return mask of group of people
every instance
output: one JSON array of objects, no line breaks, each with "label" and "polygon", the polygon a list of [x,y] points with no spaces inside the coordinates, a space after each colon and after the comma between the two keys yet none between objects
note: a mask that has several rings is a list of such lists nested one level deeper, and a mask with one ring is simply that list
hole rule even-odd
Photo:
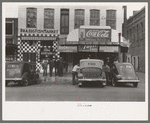
[{"label": "group of people", "polygon": [[42,60],[41,64],[43,71],[43,75],[44,77],[47,76],[48,71],[47,73],[48,64],[49,66],[49,76],[52,76],[53,74],[53,69],[55,66],[55,76],[63,76],[63,65],[64,67],[63,63],[64,63],[62,58],[61,56],[59,60],[49,59],[50,60],[44,59]]}]

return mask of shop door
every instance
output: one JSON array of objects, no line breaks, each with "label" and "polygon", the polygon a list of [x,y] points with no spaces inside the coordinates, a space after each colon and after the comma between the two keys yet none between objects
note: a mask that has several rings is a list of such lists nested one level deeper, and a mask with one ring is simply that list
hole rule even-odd
[{"label": "shop door", "polygon": [[23,61],[25,61],[30,62],[28,61],[32,62],[36,62],[36,53],[23,53]]}]

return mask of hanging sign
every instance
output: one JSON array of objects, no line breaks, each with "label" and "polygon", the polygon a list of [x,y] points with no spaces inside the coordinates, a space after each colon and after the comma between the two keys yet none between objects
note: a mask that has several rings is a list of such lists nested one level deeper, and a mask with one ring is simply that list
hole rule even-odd
[{"label": "hanging sign", "polygon": [[58,30],[54,30],[46,29],[20,29],[20,33],[31,33],[35,34],[33,33],[37,34],[41,33],[42,35],[42,33],[53,34],[58,34]]},{"label": "hanging sign", "polygon": [[96,40],[94,41],[98,40],[105,39],[110,41],[111,37],[111,29],[80,29],[79,32],[79,41],[94,40],[92,41]]},{"label": "hanging sign", "polygon": [[117,46],[99,46],[99,52],[119,52],[119,47]]},{"label": "hanging sign", "polygon": [[84,46],[79,46],[79,52],[98,52],[98,46],[92,45],[82,45]]},{"label": "hanging sign", "polygon": [[77,52],[77,46],[59,46],[58,49],[59,52]]},{"label": "hanging sign", "polygon": [[85,32],[85,37],[86,39],[97,38],[111,38],[111,30],[109,29],[86,29]]}]

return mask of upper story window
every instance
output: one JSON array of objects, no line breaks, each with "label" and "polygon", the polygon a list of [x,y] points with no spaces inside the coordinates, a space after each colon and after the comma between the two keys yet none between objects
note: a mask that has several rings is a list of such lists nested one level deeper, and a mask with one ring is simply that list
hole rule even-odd
[{"label": "upper story window", "polygon": [[116,10],[107,10],[106,13],[106,26],[110,26],[112,29],[116,29]]},{"label": "upper story window", "polygon": [[84,14],[85,16],[84,11],[83,9],[76,9],[75,12],[75,26],[74,27],[75,29],[81,27],[79,26],[84,25]]},{"label": "upper story window", "polygon": [[98,10],[92,9],[94,10],[90,10],[90,25],[100,26],[98,25],[100,25],[100,11]]},{"label": "upper story window", "polygon": [[54,27],[54,9],[51,9],[48,8],[44,9],[44,28],[48,28],[53,29]]},{"label": "upper story window", "polygon": [[60,33],[63,34],[69,34],[69,9],[61,9],[61,14],[60,27]]},{"label": "upper story window", "polygon": [[6,35],[14,35],[14,29],[13,31],[14,27],[14,21],[6,21]]},{"label": "upper story window", "polygon": [[27,28],[37,28],[37,9],[35,8],[27,8],[27,26],[26,24]]}]

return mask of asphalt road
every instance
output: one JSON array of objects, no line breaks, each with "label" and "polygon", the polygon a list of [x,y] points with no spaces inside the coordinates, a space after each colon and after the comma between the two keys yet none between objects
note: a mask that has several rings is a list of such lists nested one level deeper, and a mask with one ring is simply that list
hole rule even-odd
[{"label": "asphalt road", "polygon": [[45,83],[41,77],[38,84],[33,84],[26,86],[20,86],[16,84],[12,83],[9,83],[8,87],[5,88],[6,94],[5,92],[5,97],[6,101],[95,101],[93,102],[99,101],[103,101],[107,102],[112,101],[116,102],[125,101],[145,101],[145,80],[144,73],[140,73],[138,74],[139,76],[141,81],[138,86],[137,88],[133,87],[133,84],[129,84],[119,85],[117,87],[113,87],[110,85],[106,86],[103,88],[100,86],[96,84],[87,84],[80,88],[76,85],[72,85],[71,81],[71,77],[56,77],[48,78],[46,82]]}]

